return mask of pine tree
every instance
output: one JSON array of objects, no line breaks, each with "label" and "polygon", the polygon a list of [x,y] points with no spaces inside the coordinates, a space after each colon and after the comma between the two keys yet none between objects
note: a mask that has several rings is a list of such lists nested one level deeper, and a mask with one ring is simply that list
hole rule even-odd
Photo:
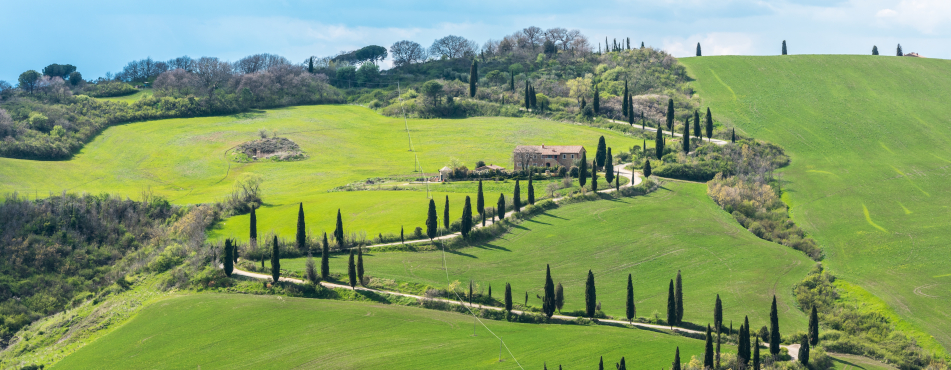
[{"label": "pine tree", "polygon": [[519,180],[516,180],[516,182],[513,195],[513,203],[514,211],[516,212],[520,212],[521,204],[520,187]]},{"label": "pine tree", "polygon": [[350,248],[349,255],[348,270],[349,284],[353,289],[356,284],[356,278],[357,280],[354,256],[354,250]]},{"label": "pine tree", "polygon": [[698,57],[702,56],[701,51],[701,46],[699,42],[697,43],[696,52],[696,56]]},{"label": "pine tree", "polygon": [[593,108],[595,115],[601,114],[600,113],[600,102],[599,91],[597,86],[595,86],[593,100]]},{"label": "pine tree", "polygon": [[477,201],[476,200],[477,206],[477,210],[480,215],[482,219],[482,226],[485,227],[485,204],[483,192],[482,180],[480,179],[478,184]]},{"label": "pine tree", "polygon": [[675,115],[672,97],[670,100],[669,98],[666,116],[666,124],[668,129],[671,133],[671,135],[673,135],[672,128],[673,130],[674,118],[674,113]]},{"label": "pine tree", "polygon": [[364,271],[365,273],[362,255],[362,247],[358,247],[357,262],[357,273],[358,281],[360,285],[363,285],[364,277]]},{"label": "pine tree", "polygon": [[634,317],[636,319],[636,308],[634,300],[633,286],[632,279],[632,274],[629,273],[628,279],[626,301],[626,316],[630,323]]},{"label": "pine tree", "polygon": [[314,73],[314,68],[313,57],[311,57],[310,59],[309,57],[308,72],[312,74]]},{"label": "pine tree", "polygon": [[872,54],[873,55],[877,56],[878,55],[879,55],[878,47],[873,45]]},{"label": "pine tree", "polygon": [[595,283],[594,276],[591,270],[589,270],[586,283],[585,290],[586,316],[593,318],[595,316],[597,303]]},{"label": "pine tree", "polygon": [[622,97],[622,112],[625,117],[627,117],[629,112],[628,99],[628,85],[627,81],[625,81],[624,90]]},{"label": "pine tree", "polygon": [[463,210],[462,214],[461,225],[461,229],[460,231],[463,237],[463,238],[467,238],[472,228],[472,216],[470,196],[466,196]]},{"label": "pine tree", "polygon": [[273,238],[271,258],[271,270],[273,282],[276,284],[279,280],[280,274],[280,256],[278,240],[276,234]]},{"label": "pine tree", "polygon": [[897,49],[896,55],[899,56],[903,56],[902,48],[900,44],[898,44]]},{"label": "pine tree", "polygon": [[611,151],[611,148],[607,148],[607,152],[605,162],[604,168],[605,174],[605,179],[609,184],[614,181],[614,172],[613,159]]},{"label": "pine tree", "polygon": [[605,163],[606,149],[606,143],[604,137],[605,136],[601,136],[598,143],[597,148],[595,160],[597,161],[595,169],[599,169],[603,167]]},{"label": "pine tree", "polygon": [[509,283],[506,283],[504,298],[504,300],[505,310],[511,312],[513,307],[512,296],[511,287]]},{"label": "pine tree", "polygon": [[809,321],[808,327],[808,331],[809,341],[812,346],[816,346],[819,341],[819,326],[817,310],[814,304],[812,308]]},{"label": "pine tree", "polygon": [[753,356],[753,370],[760,370],[760,355],[759,344],[758,339],[755,346],[754,345]]},{"label": "pine tree", "polygon": [[682,148],[685,154],[690,152],[690,147],[690,118],[688,117],[684,123],[684,127],[682,135]]},{"label": "pine tree", "polygon": [[328,237],[326,231],[323,234],[322,246],[321,267],[321,278],[326,281],[329,277],[329,246]]},{"label": "pine tree", "polygon": [[699,111],[695,109],[694,118],[694,137],[702,139],[703,136],[701,132],[700,121]]},{"label": "pine tree", "polygon": [[651,166],[649,160],[646,160],[643,169],[643,174],[645,178],[649,178],[650,177],[652,173]]},{"label": "pine tree", "polygon": [[555,292],[555,301],[556,309],[557,309],[560,314],[560,312],[564,304],[564,290],[562,284],[559,282],[556,287]]},{"label": "pine tree", "polygon": [[506,207],[504,195],[500,193],[500,196],[497,203],[497,211],[498,217],[500,221],[505,218],[505,211]]},{"label": "pine tree", "polygon": [[304,213],[302,203],[300,203],[299,208],[297,224],[296,240],[296,244],[299,251],[303,253],[307,251],[306,240],[306,230],[304,217]]},{"label": "pine tree", "polygon": [[598,187],[597,182],[597,177],[596,162],[595,164],[593,160],[592,164],[592,168],[591,187],[593,192],[597,192]]},{"label": "pine tree", "polygon": [[662,128],[658,128],[656,132],[655,143],[655,155],[657,159],[661,159],[663,155],[664,151],[664,140]]},{"label": "pine tree", "polygon": [[257,227],[256,214],[255,207],[252,207],[250,213],[250,225],[249,236],[250,242],[252,246],[256,246],[257,242]]},{"label": "pine tree", "polygon": [[477,89],[478,71],[478,61],[473,60],[472,64],[470,68],[469,85],[469,89],[470,97],[475,97]]},{"label": "pine tree", "polygon": [[667,323],[671,328],[676,325],[677,320],[676,303],[674,292],[674,284],[673,280],[670,280],[668,295],[667,314]]},{"label": "pine tree", "polygon": [[778,314],[776,298],[774,294],[773,300],[771,305],[770,318],[770,339],[769,343],[770,347],[770,353],[775,356],[779,353],[780,349],[781,336],[780,335]]},{"label": "pine tree", "polygon": [[708,107],[705,119],[706,133],[706,135],[708,139],[708,141],[712,138],[713,128],[713,123],[711,111],[709,107]]},{"label": "pine tree", "polygon": [[810,342],[808,338],[803,338],[798,352],[798,360],[803,366],[808,368],[809,363],[810,351]]},{"label": "pine tree", "polygon": [[533,181],[532,177],[533,177],[532,171],[529,172],[528,194],[528,201],[530,205],[534,205],[535,203],[534,189],[533,185]]},{"label": "pine tree", "polygon": [[681,363],[680,358],[679,347],[680,346],[676,347],[674,363],[672,365],[672,370],[681,370]]},{"label": "pine tree", "polygon": [[716,327],[718,331],[722,324],[723,317],[722,306],[722,302],[720,298],[719,294],[717,294],[715,303],[714,314],[714,327]]},{"label": "pine tree", "polygon": [[787,41],[783,40],[782,45],[782,55],[787,55],[787,49],[786,42]]},{"label": "pine tree", "polygon": [[225,274],[229,277],[232,275],[234,267],[234,263],[233,248],[231,239],[226,239],[224,246],[224,262],[223,260]]},{"label": "pine tree", "polygon": [[551,277],[550,269],[550,265],[546,265],[546,277],[544,286],[543,307],[543,311],[546,316],[550,318],[554,313],[555,309],[555,305],[554,284]]},{"label": "pine tree", "polygon": [[437,236],[438,228],[437,213],[435,203],[433,199],[430,199],[427,218],[426,224],[427,228],[427,236],[432,240]]},{"label": "pine tree", "polygon": [[582,154],[580,166],[579,171],[579,184],[582,188],[586,185],[587,181],[587,177],[588,173],[586,157],[586,152],[583,152]]},{"label": "pine tree", "polygon": [[340,210],[338,207],[338,212],[334,234],[335,240],[338,246],[338,248],[342,249],[346,247],[345,242],[345,236],[343,228],[342,219],[342,215]]},{"label": "pine tree", "polygon": [[676,310],[677,325],[682,324],[683,315],[684,311],[683,296],[682,282],[681,273],[678,269],[676,280],[675,290]]}]

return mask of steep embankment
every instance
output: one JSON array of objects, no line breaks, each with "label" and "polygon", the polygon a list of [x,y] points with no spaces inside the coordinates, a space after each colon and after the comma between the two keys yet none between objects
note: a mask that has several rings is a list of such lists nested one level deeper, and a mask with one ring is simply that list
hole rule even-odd
[{"label": "steep embankment", "polygon": [[951,233],[951,195],[948,190],[951,163],[951,61],[944,60],[874,56],[795,56],[749,57],[730,56],[681,59],[687,67],[704,106],[711,106],[716,119],[752,136],[782,145],[792,157],[792,165],[783,171],[785,200],[792,208],[793,219],[816,238],[825,249],[827,265],[848,282],[855,283],[888,304],[891,310],[913,326],[930,334],[918,337],[923,346],[951,348],[951,269],[948,237]]}]

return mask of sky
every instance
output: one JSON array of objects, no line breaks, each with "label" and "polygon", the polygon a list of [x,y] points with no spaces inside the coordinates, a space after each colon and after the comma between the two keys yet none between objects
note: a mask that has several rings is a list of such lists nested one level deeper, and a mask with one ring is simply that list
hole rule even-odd
[{"label": "sky", "polygon": [[127,62],[148,57],[161,61],[184,55],[193,57],[212,56],[233,61],[255,53],[275,53],[297,62],[313,56],[326,56],[368,45],[388,46],[399,40],[413,40],[427,47],[436,39],[451,34],[465,37],[481,44],[530,26],[578,29],[596,44],[606,38],[631,38],[633,44],[644,43],[681,57],[694,55],[696,43],[701,43],[704,55],[774,55],[780,52],[782,40],[786,40],[790,54],[869,54],[875,44],[883,55],[893,55],[899,42],[905,52],[917,52],[925,57],[951,59],[951,0],[797,0],[775,1],[735,0],[696,0],[508,1],[488,0],[472,1],[333,1],[169,0],[156,3],[140,1],[32,1],[0,0],[0,79],[15,85],[19,74],[30,69],[40,70],[50,63],[74,64],[87,80],[120,71]]}]

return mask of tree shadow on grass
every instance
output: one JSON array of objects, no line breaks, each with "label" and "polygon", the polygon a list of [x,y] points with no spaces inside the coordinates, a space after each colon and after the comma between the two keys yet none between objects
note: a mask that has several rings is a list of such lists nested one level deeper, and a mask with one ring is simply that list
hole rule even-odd
[{"label": "tree shadow on grass", "polygon": [[474,256],[474,255],[461,252],[457,250],[451,249],[446,249],[446,252],[449,253],[471,258],[477,259],[479,257]]},{"label": "tree shadow on grass", "polygon": [[530,219],[526,221],[529,222],[531,222],[536,224],[547,225],[551,225],[550,223],[542,222],[534,219]]},{"label": "tree shadow on grass", "polygon": [[487,243],[485,244],[476,245],[475,247],[482,249],[490,249],[506,251],[510,252],[510,250],[506,248],[499,246]]}]

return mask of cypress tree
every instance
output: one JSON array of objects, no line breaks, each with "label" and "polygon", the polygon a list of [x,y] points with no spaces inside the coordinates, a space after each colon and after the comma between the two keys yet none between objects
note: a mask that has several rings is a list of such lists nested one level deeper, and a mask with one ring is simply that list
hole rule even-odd
[{"label": "cypress tree", "polygon": [[593,105],[593,109],[596,116],[600,113],[600,102],[599,91],[597,86],[596,85],[594,90]]},{"label": "cypress tree", "polygon": [[580,109],[583,110],[586,106],[586,101],[585,97],[582,97],[580,104]]},{"label": "cypress tree", "polygon": [[564,290],[562,284],[559,282],[556,287],[555,292],[555,304],[559,314],[564,304]]},{"label": "cypress tree", "polygon": [[770,339],[769,343],[770,347],[770,353],[775,356],[779,354],[780,348],[781,337],[779,329],[779,323],[777,306],[775,294],[771,305],[770,318]]},{"label": "cypress tree", "polygon": [[646,154],[646,148],[647,150],[646,143],[646,139],[642,139],[642,153]]},{"label": "cypress tree", "polygon": [[444,208],[443,221],[444,227],[447,231],[448,232],[450,228],[450,218],[449,207],[449,203],[448,194],[445,198],[445,204]]},{"label": "cypress tree", "polygon": [[707,138],[708,136],[708,141],[712,138],[713,128],[713,124],[711,111],[709,107],[708,107],[705,119],[706,133]]},{"label": "cypress tree", "polygon": [[504,298],[505,310],[511,312],[513,308],[511,287],[509,283],[506,283]]},{"label": "cypress tree", "polygon": [[756,344],[753,348],[753,370],[760,370],[760,357],[759,342],[757,339]]},{"label": "cypress tree", "polygon": [[529,87],[528,81],[526,79],[525,86],[524,102],[525,108],[526,110],[530,109]]},{"label": "cypress tree", "polygon": [[280,274],[280,256],[278,240],[276,234],[273,238],[271,258],[271,270],[273,282],[276,284],[279,280]]},{"label": "cypress tree", "polygon": [[681,363],[680,358],[679,347],[680,346],[676,347],[674,363],[672,365],[672,370],[681,370]]},{"label": "cypress tree", "polygon": [[365,273],[362,255],[362,247],[358,247],[357,262],[357,273],[358,281],[360,285],[363,285],[364,271]]},{"label": "cypress tree", "polygon": [[674,113],[675,115],[672,97],[670,100],[669,98],[666,116],[666,124],[668,129],[671,133],[671,135],[673,135],[672,128],[673,130],[674,118]]},{"label": "cypress tree", "polygon": [[682,282],[681,273],[678,269],[676,280],[675,290],[676,308],[676,315],[677,319],[676,321],[678,325],[682,323],[683,315],[684,311],[683,298]]},{"label": "cypress tree", "polygon": [[735,129],[732,129],[731,134],[731,142],[734,143],[736,142]]},{"label": "cypress tree", "polygon": [[550,270],[550,265],[546,265],[546,277],[544,286],[543,307],[543,311],[545,315],[549,318],[554,314],[555,307],[554,284],[551,277]]},{"label": "cypress tree", "polygon": [[878,47],[873,45],[872,54],[873,55],[877,56],[878,55],[879,55]]},{"label": "cypress tree", "polygon": [[432,241],[437,235],[438,229],[436,208],[434,200],[430,199],[427,218],[426,224],[427,228],[427,235]]},{"label": "cypress tree", "polygon": [[605,136],[601,136],[598,143],[597,148],[595,160],[597,161],[595,169],[599,169],[603,167],[605,163],[606,153],[606,143],[604,137]]},{"label": "cypress tree", "polygon": [[586,185],[587,181],[587,177],[588,173],[586,157],[586,152],[583,152],[582,154],[580,166],[579,171],[579,184],[582,188]]},{"label": "cypress tree", "polygon": [[663,155],[664,151],[664,138],[662,132],[662,128],[658,127],[656,132],[655,143],[655,155],[657,159],[661,159]]},{"label": "cypress tree", "polygon": [[626,366],[625,359],[626,358],[622,357],[620,362],[618,366],[618,370],[626,370]]},{"label": "cypress tree", "polygon": [[715,368],[719,369],[720,367],[720,353],[721,341],[720,330],[718,329],[716,333],[717,335],[716,341],[715,358]]},{"label": "cypress tree", "polygon": [[714,314],[714,326],[719,330],[722,325],[723,316],[722,307],[722,303],[719,294],[717,294],[715,303]]},{"label": "cypress tree", "polygon": [[695,109],[694,118],[694,135],[692,136],[702,139],[703,135],[701,131],[699,111]]},{"label": "cypress tree", "polygon": [[644,174],[645,178],[649,178],[650,177],[652,173],[651,166],[649,160],[646,160],[643,169],[643,176]]},{"label": "cypress tree", "polygon": [[528,193],[528,200],[529,204],[534,205],[535,203],[534,188],[533,186],[532,171],[529,172]]},{"label": "cypress tree", "polygon": [[787,41],[783,40],[782,45],[782,55],[787,55],[787,49],[786,42]]},{"label": "cypress tree", "polygon": [[532,109],[537,109],[537,105],[536,94],[535,90],[533,86],[531,86],[531,92],[530,96]]},{"label": "cypress tree", "polygon": [[597,184],[597,172],[594,161],[592,163],[592,168],[591,187],[593,192],[597,192],[598,185]]},{"label": "cypress tree", "polygon": [[338,212],[334,234],[335,240],[338,246],[338,248],[342,249],[346,247],[345,244],[345,239],[342,221],[342,217],[340,209],[338,207]]},{"label": "cypress tree", "polygon": [[468,300],[470,305],[472,304],[473,292],[473,284],[472,280],[470,280],[469,285],[469,291]]},{"label": "cypress tree", "polygon": [[527,304],[529,298],[527,290],[525,293],[524,300],[524,307],[525,307],[529,306]]},{"label": "cypress tree", "polygon": [[312,74],[314,73],[314,68],[313,57],[309,58],[308,68],[308,72]]},{"label": "cypress tree", "polygon": [[634,317],[636,319],[636,309],[634,301],[633,285],[632,280],[632,274],[629,273],[628,279],[626,301],[626,316],[630,323]]},{"label": "cypress tree", "polygon": [[810,342],[808,338],[803,338],[798,353],[798,360],[803,366],[808,367],[810,354]]},{"label": "cypress tree", "polygon": [[505,195],[500,193],[500,196],[498,200],[497,207],[497,212],[500,222],[505,216],[505,210],[506,206],[504,196]]},{"label": "cypress tree", "polygon": [[705,349],[704,356],[704,369],[714,369],[714,357],[712,337],[711,329],[708,324],[706,331]]},{"label": "cypress tree", "polygon": [[477,84],[476,83],[478,79],[478,61],[473,60],[472,64],[470,68],[469,87],[470,97],[475,97],[477,88]]},{"label": "cypress tree", "polygon": [[515,89],[514,84],[514,73],[510,73],[510,78],[511,76],[510,83],[510,89],[514,94]]},{"label": "cypress tree", "polygon": [[604,370],[603,360],[603,356],[601,356],[599,362],[599,370]]},{"label": "cypress tree", "polygon": [[462,214],[461,227],[460,231],[463,237],[463,238],[467,238],[472,228],[472,219],[471,204],[470,197],[466,196],[463,210]]},{"label": "cypress tree", "polygon": [[629,95],[627,99],[628,101],[628,108],[629,112],[628,117],[628,121],[629,125],[633,126],[634,124],[635,119],[635,115],[633,112],[633,101],[632,96]]},{"label": "cypress tree", "polygon": [[485,227],[485,205],[483,191],[482,180],[480,179],[478,184],[477,201],[476,200],[477,206],[477,210],[480,215],[482,219],[482,226]]},{"label": "cypress tree", "polygon": [[702,56],[701,53],[701,46],[699,42],[698,41],[696,48],[696,56],[698,57]]},{"label": "cypress tree", "polygon": [[900,44],[898,44],[897,49],[896,55],[899,56],[903,56],[902,48]]},{"label": "cypress tree", "polygon": [[639,48],[643,49],[645,46],[643,41],[642,40],[641,47]]},{"label": "cypress tree", "polygon": [[513,203],[514,211],[516,212],[520,212],[521,205],[520,188],[519,180],[516,180],[516,182],[513,195]]},{"label": "cypress tree", "polygon": [[620,181],[619,170],[618,168],[617,172],[614,177],[615,179],[616,191],[620,192],[619,191],[619,183]]},{"label": "cypress tree", "polygon": [[605,174],[605,179],[609,184],[614,181],[614,172],[613,159],[611,151],[611,148],[607,148],[607,152],[605,162],[604,168]]},{"label": "cypress tree", "polygon": [[813,306],[811,311],[808,328],[808,333],[810,344],[813,346],[817,345],[819,341],[819,326],[818,319],[817,310],[815,306]]},{"label": "cypress tree", "polygon": [[224,262],[223,260],[224,267],[224,271],[229,278],[233,272],[234,264],[234,260],[232,243],[231,239],[226,239],[224,246]]},{"label": "cypress tree", "polygon": [[353,289],[356,284],[356,278],[357,280],[356,271],[354,257],[354,250],[350,248],[349,255],[348,270],[349,284]]},{"label": "cypress tree", "polygon": [[594,276],[591,270],[589,270],[587,278],[585,291],[586,307],[586,316],[593,318],[595,316],[597,303],[595,283]]},{"label": "cypress tree", "polygon": [[670,280],[668,295],[667,314],[667,321],[668,325],[672,328],[676,324],[677,318],[676,307],[676,303],[674,293],[674,284],[673,280]]},{"label": "cypress tree", "polygon": [[690,147],[690,118],[688,117],[685,121],[682,136],[682,148],[685,154],[690,152]]},{"label": "cypress tree", "polygon": [[401,231],[400,236],[401,244],[405,244],[404,228],[401,224]]},{"label": "cypress tree", "polygon": [[627,117],[629,112],[628,99],[628,83],[629,82],[625,81],[624,90],[622,97],[622,108],[623,114],[626,118]]},{"label": "cypress tree", "polygon": [[256,246],[257,238],[257,229],[256,214],[255,207],[252,207],[250,214],[250,225],[249,236],[250,242],[252,246]]},{"label": "cypress tree", "polygon": [[300,203],[299,208],[297,224],[296,243],[298,250],[302,252],[302,253],[307,251],[306,240],[306,230],[305,226],[304,213],[302,203]]},{"label": "cypress tree", "polygon": [[627,51],[628,50],[632,49],[631,48],[630,39],[629,36],[626,40]]},{"label": "cypress tree", "polygon": [[323,234],[322,246],[321,267],[321,278],[326,281],[329,277],[329,244],[327,234],[325,231]]},{"label": "cypress tree", "polygon": [[488,299],[489,297],[491,302],[492,294],[492,289],[490,283],[488,286]]},{"label": "cypress tree", "polygon": [[[744,323],[742,328],[743,340],[743,358],[747,361],[751,360],[751,330],[749,322],[748,316],[745,316]],[[757,340],[756,342],[758,347],[759,340]]]},{"label": "cypress tree", "polygon": [[745,368],[746,362],[745,352],[746,350],[745,348],[748,342],[744,343],[744,328],[742,324],[738,333],[737,344],[737,361],[740,365],[740,369]]}]

